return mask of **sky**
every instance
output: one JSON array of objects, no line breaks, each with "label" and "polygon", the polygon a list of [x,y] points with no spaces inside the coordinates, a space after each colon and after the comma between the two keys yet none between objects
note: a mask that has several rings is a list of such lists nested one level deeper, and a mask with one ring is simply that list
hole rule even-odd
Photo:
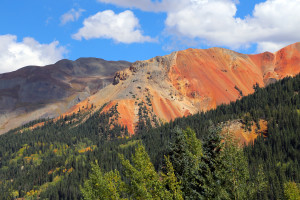
[{"label": "sky", "polygon": [[174,51],[183,50],[189,48],[202,48],[219,47],[228,48],[243,53],[252,54],[267,51],[274,52],[287,45],[300,41],[300,0],[63,0],[59,1],[49,0],[0,0],[0,73],[10,72],[29,65],[35,65],[42,66],[54,63],[61,59],[75,60],[81,57],[95,57],[107,60],[126,60],[132,62],[139,60],[146,60],[156,56],[161,56],[169,54]]}]

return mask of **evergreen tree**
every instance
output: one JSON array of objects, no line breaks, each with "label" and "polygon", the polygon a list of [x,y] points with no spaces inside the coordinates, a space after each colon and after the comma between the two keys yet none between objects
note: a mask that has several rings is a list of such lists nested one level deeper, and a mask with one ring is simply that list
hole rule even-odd
[{"label": "evergreen tree", "polygon": [[221,180],[223,182],[222,189],[226,190],[228,199],[240,200],[241,199],[250,199],[253,195],[253,187],[254,185],[250,182],[250,178],[248,166],[248,162],[244,154],[242,147],[238,145],[237,139],[236,141],[231,134],[226,134],[224,138],[224,146],[221,153],[222,164],[220,168]]},{"label": "evergreen tree", "polygon": [[136,151],[132,158],[133,166],[130,161],[125,159],[123,155],[119,155],[122,165],[124,168],[124,173],[126,178],[129,179],[129,185],[128,187],[130,196],[134,199],[141,199],[139,200],[148,199],[162,199],[166,194],[162,183],[159,176],[150,160],[150,159],[143,145],[138,145],[135,151]]},{"label": "evergreen tree", "polygon": [[168,194],[167,192],[167,198],[165,199],[182,200],[183,200],[183,194],[180,187],[180,182],[177,181],[177,177],[175,176],[175,172],[172,164],[170,160],[169,156],[164,156],[165,158],[165,160],[166,174],[162,173],[163,183],[169,192]]},{"label": "evergreen tree", "polygon": [[90,175],[88,180],[86,180],[83,187],[81,187],[81,191],[85,200],[120,200],[124,199],[125,200],[127,198],[121,198],[124,196],[125,190],[125,184],[121,179],[119,172],[117,170],[108,172],[104,174],[103,173],[100,168],[97,162],[94,165],[92,162],[92,172]]},{"label": "evergreen tree", "polygon": [[201,141],[197,138],[195,133],[192,129],[188,128],[185,131],[178,128],[173,132],[176,134],[175,138],[175,142],[171,146],[169,152],[170,160],[172,163],[176,177],[178,178],[181,183],[182,187],[182,191],[185,199],[199,199],[202,197],[200,193],[201,187],[201,181],[199,175],[199,166],[201,159],[202,155],[202,146]]}]

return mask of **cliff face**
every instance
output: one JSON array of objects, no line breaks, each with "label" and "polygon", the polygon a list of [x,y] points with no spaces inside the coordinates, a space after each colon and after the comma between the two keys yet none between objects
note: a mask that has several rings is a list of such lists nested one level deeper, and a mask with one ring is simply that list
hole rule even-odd
[{"label": "cliff face", "polygon": [[94,94],[107,85],[112,83],[115,72],[129,67],[130,63],[125,61],[115,62],[106,61],[101,59],[93,58],[81,58],[75,61],[62,60],[54,64],[43,67],[33,66],[29,66],[10,73],[0,74],[0,134],[36,119],[50,117],[56,117],[64,113],[70,108],[88,97]]},{"label": "cliff face", "polygon": [[[300,73],[300,42],[286,47],[273,54],[268,52],[255,55],[247,55],[221,48],[213,48],[204,50],[198,49],[188,49],[183,51],[175,52],[169,55],[161,57],[156,57],[146,61],[140,61],[133,63],[130,67],[115,74],[113,83],[89,98],[90,103],[94,104],[97,108],[101,107],[104,103],[108,103],[103,112],[108,111],[110,107],[117,105],[117,109],[119,113],[118,122],[119,123],[128,127],[129,132],[133,134],[138,128],[140,121],[147,122],[152,124],[166,122],[176,118],[206,110],[212,109],[223,103],[229,103],[253,92],[253,85],[257,84],[261,87],[265,86],[287,76],[293,76]],[[71,109],[68,113],[76,112],[76,109]]]}]

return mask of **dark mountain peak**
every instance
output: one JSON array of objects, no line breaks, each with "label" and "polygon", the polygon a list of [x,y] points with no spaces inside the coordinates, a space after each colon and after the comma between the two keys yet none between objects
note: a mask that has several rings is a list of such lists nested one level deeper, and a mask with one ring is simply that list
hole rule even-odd
[{"label": "dark mountain peak", "polygon": [[131,63],[124,61],[107,61],[97,58],[80,58],[75,61],[64,59],[53,64],[42,67],[38,66],[27,66],[13,72],[0,74],[0,134],[25,123],[40,117],[55,117],[60,115],[72,106],[78,103],[78,99],[83,100],[98,91],[99,89],[112,82],[115,72],[129,67]]}]

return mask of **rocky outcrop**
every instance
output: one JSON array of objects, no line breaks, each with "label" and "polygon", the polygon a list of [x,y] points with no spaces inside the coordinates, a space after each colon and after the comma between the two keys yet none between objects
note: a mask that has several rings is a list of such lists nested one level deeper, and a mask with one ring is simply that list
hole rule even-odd
[{"label": "rocky outcrop", "polygon": [[124,71],[119,71],[118,73],[117,71],[113,79],[113,85],[115,85],[119,83],[121,79],[122,80],[126,80],[129,76],[128,73],[127,73]]}]

